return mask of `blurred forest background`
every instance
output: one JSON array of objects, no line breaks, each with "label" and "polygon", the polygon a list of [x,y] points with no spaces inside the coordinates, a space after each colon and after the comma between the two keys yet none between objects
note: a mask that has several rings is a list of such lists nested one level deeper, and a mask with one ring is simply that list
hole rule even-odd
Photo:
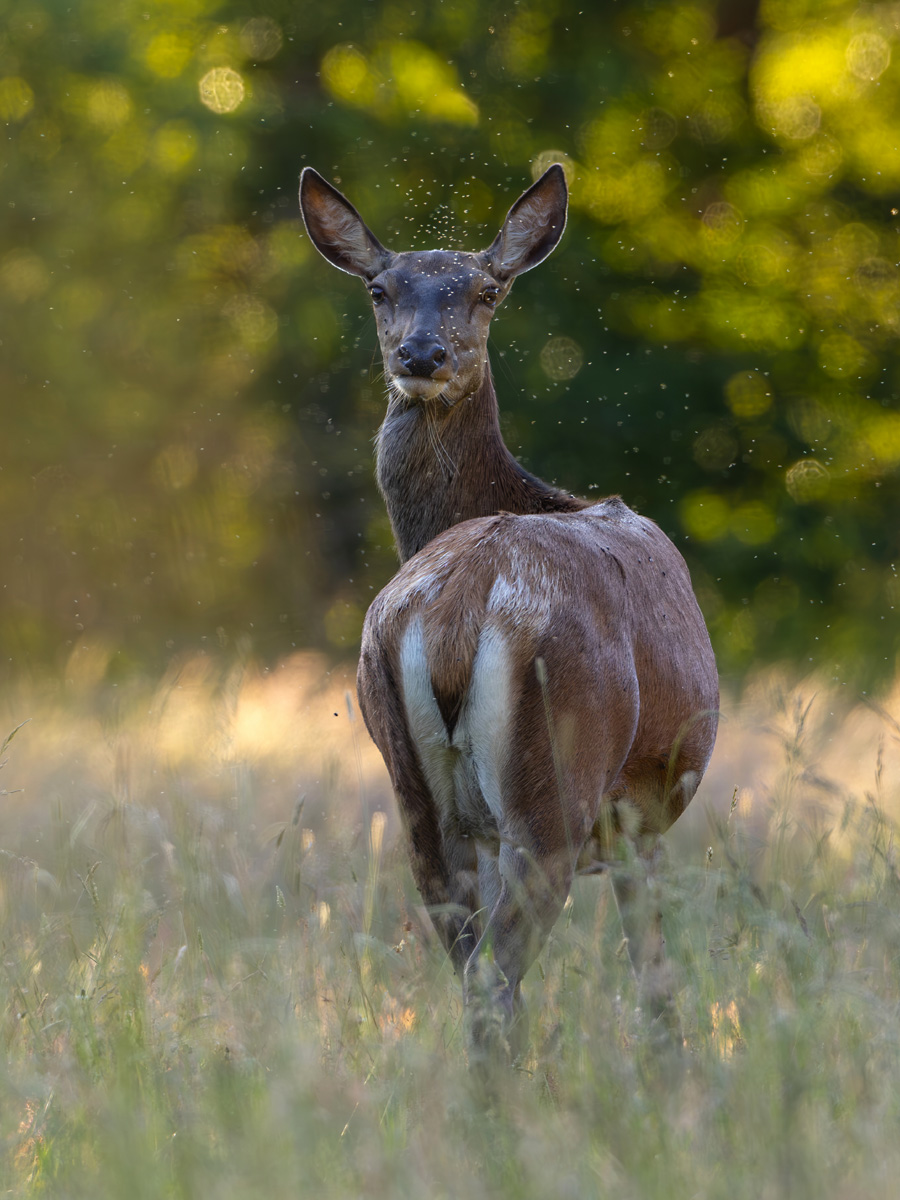
[{"label": "blurred forest background", "polygon": [[300,168],[312,164],[346,192],[384,243],[399,248],[486,246],[513,200],[550,161],[565,163],[573,193],[569,231],[541,270],[520,280],[493,327],[493,358],[508,445],[532,470],[584,495],[616,492],[671,533],[689,561],[724,675],[737,682],[751,665],[784,659],[858,692],[895,676],[900,538],[900,362],[894,350],[900,321],[900,5],[798,0],[585,3],[581,0],[290,0],[6,1],[0,41],[2,147],[0,558],[0,655],[13,675],[116,681],[199,651],[276,660],[297,646],[353,655],[366,605],[396,567],[388,523],[373,483],[372,438],[385,407],[374,325],[364,289],[320,260],[303,234],[296,201]]}]

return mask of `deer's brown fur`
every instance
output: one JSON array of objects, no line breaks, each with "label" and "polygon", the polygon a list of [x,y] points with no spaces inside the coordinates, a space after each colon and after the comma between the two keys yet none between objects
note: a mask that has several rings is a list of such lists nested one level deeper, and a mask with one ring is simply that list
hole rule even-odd
[{"label": "deer's brown fur", "polygon": [[[705,770],[715,737],[718,690],[713,654],[681,554],[653,522],[632,512],[617,496],[592,504],[542,482],[519,465],[503,443],[487,353],[489,319],[518,274],[536,265],[553,249],[565,225],[566,181],[559,166],[553,167],[515,203],[493,245],[479,254],[442,251],[394,254],[381,245],[346,199],[309,168],[303,174],[300,203],[312,240],[331,263],[362,277],[372,293],[390,392],[387,415],[378,436],[377,472],[403,565],[372,605],[366,618],[358,676],[359,699],[368,728],[385,759],[406,828],[414,877],[465,987],[473,1050],[504,1044],[521,1010],[519,985],[561,909],[578,865],[609,862],[624,832],[647,850],[684,809]],[[618,888],[635,965],[649,977],[661,967],[659,927],[638,928],[634,887],[625,879]]]}]

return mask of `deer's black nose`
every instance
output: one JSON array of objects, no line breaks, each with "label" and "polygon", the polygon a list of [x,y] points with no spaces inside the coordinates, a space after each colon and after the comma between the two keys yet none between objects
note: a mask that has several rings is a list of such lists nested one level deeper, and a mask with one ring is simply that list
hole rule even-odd
[{"label": "deer's black nose", "polygon": [[397,350],[397,355],[407,372],[412,376],[430,378],[436,369],[445,362],[447,355],[446,349],[430,335],[424,336],[413,335],[404,340]]}]

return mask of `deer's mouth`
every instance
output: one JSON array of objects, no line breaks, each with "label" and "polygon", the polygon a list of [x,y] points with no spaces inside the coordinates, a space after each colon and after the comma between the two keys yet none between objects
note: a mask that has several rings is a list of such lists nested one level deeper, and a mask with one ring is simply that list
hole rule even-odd
[{"label": "deer's mouth", "polygon": [[445,379],[439,379],[410,375],[395,375],[391,375],[391,385],[410,399],[425,400],[433,400],[438,398],[444,390],[449,381]]}]

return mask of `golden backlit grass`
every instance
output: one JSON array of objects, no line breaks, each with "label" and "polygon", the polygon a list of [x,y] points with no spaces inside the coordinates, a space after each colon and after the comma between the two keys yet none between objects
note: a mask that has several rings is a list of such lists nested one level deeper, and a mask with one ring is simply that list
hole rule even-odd
[{"label": "golden backlit grass", "polygon": [[65,689],[14,688],[5,695],[5,730],[30,717],[4,752],[0,876],[4,1067],[0,1079],[1,1186],[8,1194],[80,1197],[416,1196],[819,1197],[893,1196],[899,1163],[900,891],[891,821],[898,801],[896,702],[838,710],[835,696],[761,681],[726,716],[713,764],[693,807],[668,837],[669,859],[660,885],[684,1039],[662,1045],[639,1011],[606,881],[582,878],[527,984],[533,1049],[519,1069],[502,1074],[487,1098],[466,1072],[459,988],[433,938],[408,874],[384,771],[348,696],[353,675],[306,655],[269,672],[189,660],[158,684],[108,691],[73,677]]}]

